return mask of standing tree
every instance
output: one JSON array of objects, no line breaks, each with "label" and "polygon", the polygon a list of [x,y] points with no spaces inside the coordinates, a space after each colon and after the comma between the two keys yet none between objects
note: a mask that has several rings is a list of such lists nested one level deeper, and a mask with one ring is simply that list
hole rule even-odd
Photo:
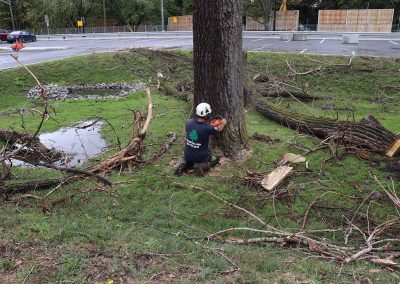
[{"label": "standing tree", "polygon": [[218,141],[226,156],[238,157],[244,149],[248,147],[247,135],[244,116],[243,81],[242,27],[242,0],[193,0],[194,60],[194,104],[205,102],[210,104],[214,113],[227,117],[228,123]]},{"label": "standing tree", "polygon": [[[273,11],[274,1],[272,0],[242,0],[244,9],[245,15],[248,16],[252,17],[255,21],[260,21],[262,18],[262,22],[264,25],[265,30],[272,30],[273,26]],[[280,4],[280,1],[277,2]]]}]

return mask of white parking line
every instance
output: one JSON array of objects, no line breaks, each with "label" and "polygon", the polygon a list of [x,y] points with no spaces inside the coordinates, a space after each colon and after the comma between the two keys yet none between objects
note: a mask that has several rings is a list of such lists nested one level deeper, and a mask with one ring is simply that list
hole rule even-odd
[{"label": "white parking line", "polygon": [[352,51],[352,55],[355,56],[356,55],[355,51]]},{"label": "white parking line", "polygon": [[302,54],[306,52],[307,51],[309,50],[307,49],[305,49],[300,52]]},{"label": "white parking line", "polygon": [[392,41],[388,41],[391,43],[396,45],[400,45],[399,43]]},{"label": "white parking line", "polygon": [[321,45],[325,40],[326,39],[322,39],[320,42]]},{"label": "white parking line", "polygon": [[261,39],[256,39],[251,41],[251,42],[255,42],[260,41],[265,39],[263,38],[259,38]]}]

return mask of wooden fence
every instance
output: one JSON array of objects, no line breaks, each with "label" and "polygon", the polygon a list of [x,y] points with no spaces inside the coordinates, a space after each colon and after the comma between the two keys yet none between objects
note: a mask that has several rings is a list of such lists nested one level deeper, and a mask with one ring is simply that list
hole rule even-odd
[{"label": "wooden fence", "polygon": [[[283,12],[277,11],[276,14],[275,30],[280,31],[297,31],[299,27],[299,11],[297,10],[288,10],[290,11],[285,11]],[[263,30],[265,29],[264,25],[261,20],[257,21],[250,17],[246,17],[246,30],[249,31],[254,31]],[[273,15],[271,15],[271,19],[273,20]],[[272,26],[272,23],[269,24]]]},{"label": "wooden fence", "polygon": [[192,15],[188,15],[184,16],[179,16],[169,17],[168,20],[168,31],[191,31],[193,30]]},{"label": "wooden fence", "polygon": [[394,9],[365,9],[361,10],[320,10],[318,20],[318,31],[333,32],[391,32],[394,12]]}]

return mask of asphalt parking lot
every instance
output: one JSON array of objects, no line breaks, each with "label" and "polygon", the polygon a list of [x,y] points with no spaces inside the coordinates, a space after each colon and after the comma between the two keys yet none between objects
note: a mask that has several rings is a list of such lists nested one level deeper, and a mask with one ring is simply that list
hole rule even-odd
[{"label": "asphalt parking lot", "polygon": [[[109,52],[133,48],[143,48],[189,50],[193,49],[193,40],[192,33],[184,32],[182,33],[162,33],[108,34],[64,35],[38,36],[38,41],[33,43],[26,43],[26,48],[18,53],[19,60],[25,64],[32,64],[99,52]],[[374,34],[360,36],[359,44],[343,44],[341,34],[321,33],[309,35],[307,41],[291,41],[281,40],[279,35],[262,32],[245,32],[243,40],[243,48],[248,51],[263,52],[289,52],[293,53],[350,56],[400,57],[400,35],[395,33],[378,35]],[[0,46],[0,69],[16,68],[18,64],[9,54],[15,54],[10,48],[10,44],[2,42]]]}]

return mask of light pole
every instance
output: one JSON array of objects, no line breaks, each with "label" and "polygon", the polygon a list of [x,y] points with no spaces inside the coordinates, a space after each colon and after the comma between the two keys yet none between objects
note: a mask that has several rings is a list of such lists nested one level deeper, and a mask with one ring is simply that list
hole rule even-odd
[{"label": "light pole", "polygon": [[103,28],[103,32],[106,33],[106,24],[107,26],[106,17],[106,11],[105,0],[103,0],[103,9],[104,23],[103,22],[104,27]]},{"label": "light pole", "polygon": [[162,31],[164,31],[164,9],[163,0],[161,0],[161,23]]},{"label": "light pole", "polygon": [[13,14],[11,2],[11,0],[8,1],[10,2],[8,2],[4,0],[0,0],[0,1],[9,5],[9,7],[11,16],[12,26],[14,31],[15,29],[15,27]]},{"label": "light pole", "polygon": [[273,31],[277,30],[276,29],[276,8],[277,4],[276,2],[278,1],[274,0],[274,11],[273,26]]}]

